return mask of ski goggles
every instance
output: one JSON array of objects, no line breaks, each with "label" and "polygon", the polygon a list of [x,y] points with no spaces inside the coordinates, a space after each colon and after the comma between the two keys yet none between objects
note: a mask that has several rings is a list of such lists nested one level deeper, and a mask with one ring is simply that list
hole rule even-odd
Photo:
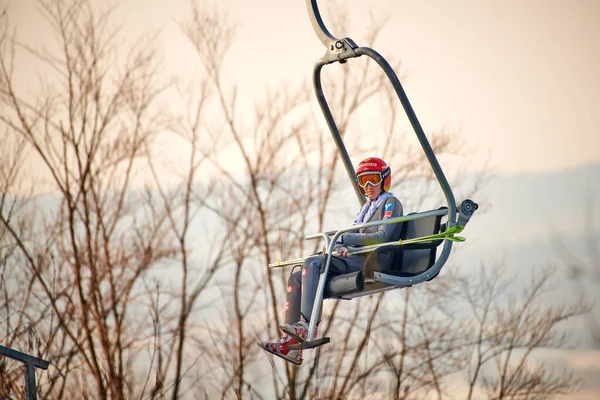
[{"label": "ski goggles", "polygon": [[383,180],[382,175],[380,172],[364,172],[366,173],[358,174],[357,179],[358,185],[364,189],[367,185],[376,186],[380,184],[381,184],[382,180]]}]

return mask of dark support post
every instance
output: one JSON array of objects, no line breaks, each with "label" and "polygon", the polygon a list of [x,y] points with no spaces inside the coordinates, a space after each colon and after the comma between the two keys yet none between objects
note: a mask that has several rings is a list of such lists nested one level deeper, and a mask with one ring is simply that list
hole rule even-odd
[{"label": "dark support post", "polygon": [[35,367],[30,364],[26,364],[26,395],[28,400],[36,400],[37,396],[36,384],[35,371]]},{"label": "dark support post", "polygon": [[318,101],[339,153],[341,157],[347,173],[361,207],[366,201],[365,197],[360,190],[357,183],[353,166],[334,118],[328,105],[321,83],[321,70],[324,64],[326,63],[321,60],[315,65],[313,77],[313,84],[317,97]]},{"label": "dark support post", "polygon": [[36,400],[37,398],[35,372],[35,368],[47,369],[50,363],[47,361],[9,348],[4,346],[0,345],[0,355],[13,359],[25,364],[26,368],[25,374],[26,386],[26,398],[29,400]]}]

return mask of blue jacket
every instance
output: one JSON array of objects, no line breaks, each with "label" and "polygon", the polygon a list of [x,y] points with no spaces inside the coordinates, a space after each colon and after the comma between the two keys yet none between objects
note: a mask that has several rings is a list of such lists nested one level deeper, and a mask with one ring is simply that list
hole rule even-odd
[{"label": "blue jacket", "polygon": [[[375,226],[357,230],[356,232],[350,232],[343,235],[341,241],[344,245],[355,246],[362,246],[395,241],[400,239],[401,228],[402,223],[391,224]],[[401,203],[396,197],[393,196],[388,198],[380,204],[369,220],[363,222],[370,222],[388,219],[398,217],[403,215],[403,207]]]}]

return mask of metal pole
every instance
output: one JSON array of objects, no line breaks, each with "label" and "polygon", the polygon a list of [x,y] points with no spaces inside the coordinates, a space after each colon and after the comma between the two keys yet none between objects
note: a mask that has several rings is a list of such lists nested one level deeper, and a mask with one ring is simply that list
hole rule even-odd
[{"label": "metal pole", "polygon": [[326,48],[333,50],[331,47],[333,42],[339,40],[333,36],[327,29],[321,17],[317,4],[317,0],[306,0],[306,3],[310,20],[314,30],[320,40]]},{"label": "metal pole", "polygon": [[319,60],[314,67],[313,80],[313,84],[317,99],[328,126],[344,165],[347,173],[359,202],[361,206],[365,203],[366,199],[359,189],[358,185],[356,181],[355,171],[334,118],[328,105],[321,83],[321,68],[327,63],[323,60]]},{"label": "metal pole", "polygon": [[35,367],[31,364],[26,364],[26,395],[28,400],[37,400],[36,378],[35,377]]},{"label": "metal pole", "polygon": [[26,386],[26,396],[28,400],[33,400],[37,399],[35,372],[35,368],[47,369],[50,363],[47,361],[13,349],[0,345],[0,355],[10,358],[25,364],[26,368],[25,374]]}]

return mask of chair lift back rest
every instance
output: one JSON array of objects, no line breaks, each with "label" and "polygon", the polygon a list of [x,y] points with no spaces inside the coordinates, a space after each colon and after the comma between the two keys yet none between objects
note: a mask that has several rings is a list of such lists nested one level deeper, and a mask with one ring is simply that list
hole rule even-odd
[{"label": "chair lift back rest", "polygon": [[[435,263],[437,247],[442,243],[442,239],[434,241],[416,244],[410,244],[402,246],[385,246],[379,248],[368,256],[363,269],[365,277],[372,277],[374,271],[397,276],[411,276],[419,274],[425,271]],[[431,216],[402,223],[401,239],[405,240],[439,233],[441,222],[441,216]]]}]

